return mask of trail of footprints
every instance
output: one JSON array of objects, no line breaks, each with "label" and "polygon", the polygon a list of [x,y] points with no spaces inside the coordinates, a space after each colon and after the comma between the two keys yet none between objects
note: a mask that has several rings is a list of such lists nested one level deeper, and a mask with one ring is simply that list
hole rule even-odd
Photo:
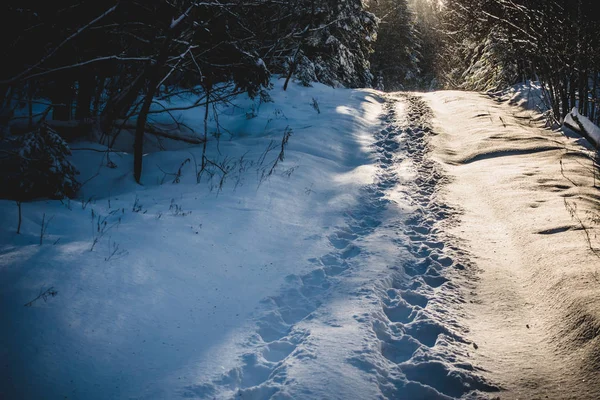
[{"label": "trail of footprints", "polygon": [[427,136],[434,134],[429,124],[430,111],[420,98],[408,95],[406,99],[406,121],[398,120],[393,103],[388,103],[387,114],[383,119],[384,128],[378,135],[378,151],[382,170],[380,188],[388,187],[394,178],[386,171],[392,157],[393,162],[401,162],[403,157],[409,158],[416,172],[416,177],[405,193],[416,207],[414,214],[400,225],[404,235],[397,243],[406,247],[413,257],[413,261],[398,268],[392,268],[389,277],[376,288],[381,302],[381,312],[354,317],[361,321],[371,323],[374,336],[379,342],[381,354],[387,361],[382,363],[367,351],[358,351],[352,361],[360,368],[374,371],[383,395],[390,399],[411,399],[488,398],[500,389],[481,377],[477,368],[467,362],[471,345],[465,337],[465,329],[458,324],[444,304],[464,302],[459,290],[448,278],[450,269],[464,270],[468,260],[460,249],[450,244],[449,238],[443,237],[441,228],[452,220],[453,210],[439,201],[438,194],[446,179],[428,156]]},{"label": "trail of footprints", "polygon": [[[444,272],[448,269],[465,269],[451,254],[460,257],[460,250],[446,244],[438,235],[439,223],[451,217],[453,210],[437,201],[436,195],[445,178],[427,156],[427,135],[433,134],[428,122],[430,116],[426,105],[417,97],[407,95],[405,99],[390,98],[382,121],[383,129],[376,134],[375,152],[378,156],[378,178],[376,183],[363,189],[361,207],[348,215],[347,226],[338,228],[328,239],[333,250],[320,257],[308,260],[315,267],[309,274],[288,276],[286,287],[277,295],[264,300],[267,311],[256,320],[256,330],[246,344],[249,350],[240,360],[240,365],[214,381],[206,384],[186,387],[181,395],[192,398],[223,398],[222,393],[229,393],[232,398],[255,399],[275,398],[281,384],[285,384],[287,377],[285,360],[289,357],[299,360],[315,356],[310,347],[310,333],[296,326],[300,321],[309,318],[350,270],[361,266],[352,260],[361,253],[360,239],[374,232],[382,223],[382,214],[390,204],[385,192],[398,185],[399,178],[393,166],[404,158],[410,159],[418,174],[406,194],[419,209],[406,221],[396,221],[396,228],[401,231],[394,244],[407,247],[414,260],[406,265],[390,268],[390,274],[382,281],[359,290],[358,296],[373,296],[381,306],[376,312],[355,316],[356,320],[368,327],[372,335],[367,346],[346,361],[374,375],[382,395],[389,399],[447,399],[459,397],[486,398],[482,393],[499,390],[478,375],[476,368],[462,360],[468,359],[469,343],[463,336],[465,332],[442,305],[448,302],[465,302]],[[406,101],[406,122],[396,118],[395,101]],[[371,351],[373,343],[379,344],[376,352]]]}]

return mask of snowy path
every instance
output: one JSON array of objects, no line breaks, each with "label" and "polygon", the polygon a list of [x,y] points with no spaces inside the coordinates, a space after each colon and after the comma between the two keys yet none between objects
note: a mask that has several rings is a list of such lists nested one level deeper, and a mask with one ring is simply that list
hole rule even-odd
[{"label": "snowy path", "polygon": [[426,136],[433,135],[429,121],[431,114],[422,100],[414,96],[389,97],[373,151],[377,154],[375,183],[363,188],[359,207],[347,212],[346,225],[338,226],[329,237],[332,250],[326,254],[318,254],[309,260],[313,265],[312,271],[303,275],[288,275],[286,287],[265,302],[263,315],[256,319],[256,329],[247,336],[237,365],[211,381],[185,387],[182,396],[191,398],[298,399],[332,398],[445,399],[469,395],[475,398],[485,398],[484,392],[496,392],[498,388],[486,382],[469,361],[469,351],[472,345],[465,336],[465,330],[450,313],[448,303],[463,303],[462,290],[452,281],[453,271],[461,271],[468,260],[441,232],[452,219],[453,210],[440,202],[437,193],[445,180],[429,157]]},{"label": "snowy path", "polygon": [[[68,202],[42,200],[25,204],[22,234],[16,235],[16,208],[13,202],[0,201],[0,312],[9,329],[0,330],[0,398],[141,399],[406,399],[595,399],[600,397],[600,310],[598,260],[587,244],[598,247],[599,195],[589,170],[589,155],[576,138],[539,128],[515,108],[475,93],[447,92],[384,95],[374,90],[350,90],[292,85],[285,91],[273,89],[274,102],[259,106],[250,98],[222,110],[222,122],[238,135],[209,148],[210,156],[236,160],[234,175],[217,197],[207,182],[198,184],[190,155],[200,159],[201,147],[148,153],[144,186],[135,185],[130,173],[131,154],[116,152],[109,166],[102,151],[76,151],[73,157],[85,180],[101,171],[81,199]],[[268,152],[290,126],[295,131],[279,170],[257,190],[254,182],[277,155]],[[23,306],[51,286],[58,294]],[[43,245],[39,245],[41,223],[52,217]],[[165,172],[179,169],[178,182],[165,182]],[[181,118],[201,124],[192,111]],[[114,259],[109,252],[122,249]]]}]

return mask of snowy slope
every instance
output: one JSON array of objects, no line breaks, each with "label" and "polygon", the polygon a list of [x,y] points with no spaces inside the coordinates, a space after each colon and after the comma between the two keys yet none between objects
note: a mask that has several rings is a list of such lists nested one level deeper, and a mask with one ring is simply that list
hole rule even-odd
[{"label": "snowy slope", "polygon": [[[284,93],[276,81],[277,89],[272,91],[275,102],[259,105],[257,101],[240,99],[235,106],[222,110],[221,124],[234,134],[210,143],[208,153],[212,160],[230,159],[231,173],[220,193],[217,188],[219,177],[197,184],[192,161],[184,164],[179,184],[161,171],[175,173],[187,158],[201,160],[201,147],[147,154],[144,160],[143,187],[133,184],[131,154],[111,153],[114,168],[108,168],[104,153],[82,149],[100,148],[95,144],[78,143],[72,160],[82,172],[81,179],[85,183],[78,201],[41,201],[24,204],[22,235],[16,235],[17,208],[13,202],[0,201],[0,231],[1,311],[5,328],[0,335],[1,383],[2,398],[70,398],[128,398],[159,391],[162,397],[180,377],[191,380],[222,367],[213,350],[243,333],[261,300],[277,292],[289,274],[311,269],[306,257],[327,253],[330,245],[325,236],[343,219],[343,213],[358,202],[358,187],[372,181],[371,129],[381,109],[380,97],[372,91],[335,90],[321,85],[308,89],[292,86]],[[259,185],[260,175],[278,157],[278,147],[263,155],[271,140],[278,146],[287,125],[294,131],[283,163],[268,180]],[[201,126],[201,111],[191,110],[182,115],[187,123]],[[52,286],[58,295],[36,301],[31,308],[22,306]],[[42,219],[49,220],[42,247],[39,243]],[[314,97],[318,102],[320,114],[311,106]]]},{"label": "snowy slope", "polygon": [[576,130],[581,132],[590,142],[595,148],[600,149],[600,127],[595,125],[586,117],[578,113],[577,107],[573,109],[565,118],[564,124],[568,127]]}]

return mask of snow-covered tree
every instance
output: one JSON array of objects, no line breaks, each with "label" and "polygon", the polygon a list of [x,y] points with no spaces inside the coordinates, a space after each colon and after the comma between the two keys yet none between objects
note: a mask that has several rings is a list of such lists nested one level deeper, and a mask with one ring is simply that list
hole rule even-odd
[{"label": "snow-covered tree", "polygon": [[418,86],[422,89],[434,89],[438,87],[438,83],[440,70],[439,66],[442,61],[440,54],[443,48],[443,39],[440,31],[441,17],[441,3],[437,0],[409,0],[408,5],[414,14],[414,23],[420,56],[418,64],[419,72],[419,82]]},{"label": "snow-covered tree", "polygon": [[381,78],[385,90],[399,90],[416,87],[419,83],[419,63],[420,59],[419,42],[415,28],[414,15],[406,0],[372,0],[369,4],[369,8],[379,19],[379,27],[377,35],[377,40],[374,46],[375,51],[371,58],[373,73]]},{"label": "snow-covered tree", "polygon": [[62,138],[44,123],[31,132],[15,138],[8,138],[0,142],[0,163],[2,170],[0,185],[3,189],[3,198],[21,201],[43,198],[61,199],[67,197],[74,197],[80,186],[76,178],[78,172],[68,159],[71,154],[70,149]]},{"label": "snow-covered tree", "polygon": [[600,71],[600,57],[597,49],[600,45],[600,16],[592,11],[597,4],[592,0],[555,0],[551,1],[523,0],[504,1],[498,0],[446,0],[444,11],[444,19],[446,35],[446,83],[456,87],[481,90],[503,87],[525,79],[538,79],[542,81],[556,118],[561,119],[574,107],[578,107],[581,114],[597,120],[600,115],[596,100],[600,97],[598,82]]},{"label": "snow-covered tree", "polygon": [[301,82],[307,85],[311,82],[320,82],[334,86],[361,87],[370,86],[372,82],[369,60],[376,34],[376,18],[366,10],[362,0],[296,0],[276,6],[266,30],[273,33],[267,41],[263,57],[274,72],[286,75],[293,75]]}]

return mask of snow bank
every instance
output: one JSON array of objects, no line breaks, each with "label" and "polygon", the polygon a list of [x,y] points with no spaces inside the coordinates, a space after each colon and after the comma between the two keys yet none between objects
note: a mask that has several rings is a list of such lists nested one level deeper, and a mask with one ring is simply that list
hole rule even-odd
[{"label": "snow bank", "polygon": [[565,117],[564,125],[579,132],[585,136],[596,148],[600,148],[600,128],[594,124],[586,117],[580,114],[579,113],[576,107]]},{"label": "snow bank", "polygon": [[[197,172],[202,159],[202,147],[176,147],[163,140],[168,151],[146,153],[141,186],[133,183],[131,154],[123,152],[104,153],[105,147],[85,142],[73,147],[72,161],[81,171],[82,188],[79,199],[71,201],[39,201],[23,204],[22,235],[16,235],[17,207],[12,201],[0,201],[0,311],[5,326],[0,332],[0,398],[76,398],[83,399],[128,398],[170,398],[172,387],[227,368],[223,360],[234,359],[221,351],[243,334],[261,300],[277,292],[289,274],[301,274],[310,268],[306,254],[327,254],[329,230],[344,219],[344,213],[359,201],[357,188],[373,180],[372,128],[382,109],[376,91],[333,89],[316,83],[312,89],[291,85],[285,93],[276,80],[271,103],[240,97],[220,109],[219,127],[215,118],[210,121],[210,133],[221,132],[220,142],[211,137],[206,154],[213,164],[197,184]],[[197,132],[203,132],[203,110],[189,109],[174,115]],[[281,140],[286,130],[292,133],[284,157],[265,180],[279,155]]]},{"label": "snow bank", "polygon": [[547,103],[544,99],[544,95],[543,88],[540,82],[536,81],[527,81],[519,83],[500,91],[492,92],[487,92],[491,96],[499,99],[502,101],[507,101],[511,104],[519,106],[529,110],[535,110],[539,112],[544,113],[549,110]]}]

